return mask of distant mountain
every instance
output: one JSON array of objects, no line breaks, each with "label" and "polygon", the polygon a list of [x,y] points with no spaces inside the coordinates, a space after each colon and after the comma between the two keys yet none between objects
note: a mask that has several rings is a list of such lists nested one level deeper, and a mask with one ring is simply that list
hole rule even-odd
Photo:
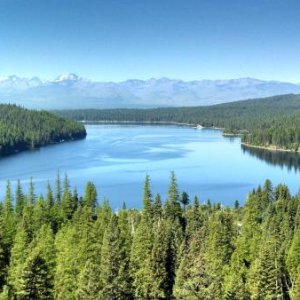
[{"label": "distant mountain", "polygon": [[21,78],[14,75],[3,78],[0,77],[0,103],[12,102],[28,107],[50,109],[75,108],[112,108],[137,107],[142,108],[168,106],[172,107],[181,106],[194,106],[209,105],[253,98],[265,97],[282,94],[300,93],[300,84],[296,84],[276,81],[266,81],[250,78],[246,78],[226,80],[209,80],[189,81],[175,80],[166,78],[143,80],[129,80],[121,82],[99,82],[84,79],[75,74],[61,75],[51,81],[44,81],[36,77],[30,78]]}]

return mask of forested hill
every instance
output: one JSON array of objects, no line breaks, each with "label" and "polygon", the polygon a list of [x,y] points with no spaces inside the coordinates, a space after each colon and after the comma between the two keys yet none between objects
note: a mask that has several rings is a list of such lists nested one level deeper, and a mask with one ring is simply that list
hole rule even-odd
[{"label": "forested hill", "polygon": [[270,180],[250,193],[245,207],[224,208],[217,204],[200,203],[197,197],[190,201],[186,193],[179,194],[174,172],[172,172],[167,200],[162,202],[159,193],[153,198],[149,176],[145,178],[143,207],[141,211],[123,208],[117,212],[113,212],[108,203],[97,204],[97,192],[92,182],[87,183],[84,197],[79,197],[76,191],[71,190],[67,177],[62,184],[57,178],[55,190],[48,185],[44,197],[36,197],[32,181],[27,196],[22,191],[22,185],[18,183],[15,193],[7,182],[6,195],[0,211],[0,299],[80,299],[167,299],[208,300],[267,299],[300,300],[300,195],[291,196],[287,187],[281,184],[273,188]]},{"label": "forested hill", "polygon": [[0,105],[0,155],[6,155],[28,149],[33,149],[45,145],[59,142],[63,140],[66,141],[85,137],[87,135],[83,124],[55,115],[45,111],[39,111],[29,110],[13,105]]},{"label": "forested hill", "polygon": [[66,110],[58,112],[63,116],[82,121],[123,121],[146,122],[177,122],[193,124],[199,124],[203,126],[225,128],[225,133],[244,133],[243,141],[247,143],[269,147],[271,146],[298,151],[300,140],[300,95],[289,94],[259,99],[255,99],[235,102],[211,106],[201,107],[165,108],[149,109],[132,109],[88,110]]}]

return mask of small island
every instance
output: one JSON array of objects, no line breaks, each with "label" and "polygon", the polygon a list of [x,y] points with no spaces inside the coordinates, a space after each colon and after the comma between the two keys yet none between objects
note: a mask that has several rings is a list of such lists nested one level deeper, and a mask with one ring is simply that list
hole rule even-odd
[{"label": "small island", "polygon": [[0,107],[0,156],[13,154],[21,151],[34,149],[51,144],[74,140],[84,138],[86,137],[86,131],[84,125],[80,123],[45,111],[30,110],[15,105],[7,104],[2,104]]}]

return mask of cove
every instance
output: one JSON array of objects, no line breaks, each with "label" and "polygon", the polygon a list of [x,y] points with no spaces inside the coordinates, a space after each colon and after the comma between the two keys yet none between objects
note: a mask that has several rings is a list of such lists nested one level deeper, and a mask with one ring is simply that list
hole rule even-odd
[{"label": "cove", "polygon": [[14,192],[17,179],[21,180],[23,191],[27,191],[31,176],[34,182],[36,195],[44,193],[48,180],[53,188],[58,168],[62,179],[67,172],[72,188],[77,187],[79,194],[83,193],[85,183],[90,180],[95,184],[98,190],[98,202],[109,199],[111,206],[115,209],[119,209],[124,201],[128,207],[140,208],[142,203],[143,185],[146,174],[150,174],[152,194],[160,193],[164,201],[167,195],[170,171],[175,171],[180,191],[186,191],[192,199],[196,194],[202,203],[209,199],[214,202],[220,202],[224,205],[232,205],[236,199],[243,204],[249,192],[267,179],[271,180],[273,184],[284,183],[288,185],[292,193],[297,193],[300,186],[300,155],[289,153],[277,153],[256,149],[248,149],[241,146],[239,137],[223,137],[221,130],[203,129],[199,130],[184,126],[156,125],[114,125],[86,125],[87,135],[86,139],[49,146],[33,151],[24,152],[0,159],[0,197],[4,197],[6,181],[10,180]]}]

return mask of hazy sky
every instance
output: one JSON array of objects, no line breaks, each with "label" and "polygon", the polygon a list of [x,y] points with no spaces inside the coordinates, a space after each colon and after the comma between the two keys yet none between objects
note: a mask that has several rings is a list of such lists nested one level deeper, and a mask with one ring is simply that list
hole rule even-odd
[{"label": "hazy sky", "polygon": [[300,0],[112,0],[0,0],[0,75],[38,76],[45,79],[51,79],[62,73],[74,72],[85,78],[107,81],[111,80],[118,81],[131,78],[145,79],[153,77],[168,77],[188,80],[197,79],[220,79],[246,77],[300,82]]}]

